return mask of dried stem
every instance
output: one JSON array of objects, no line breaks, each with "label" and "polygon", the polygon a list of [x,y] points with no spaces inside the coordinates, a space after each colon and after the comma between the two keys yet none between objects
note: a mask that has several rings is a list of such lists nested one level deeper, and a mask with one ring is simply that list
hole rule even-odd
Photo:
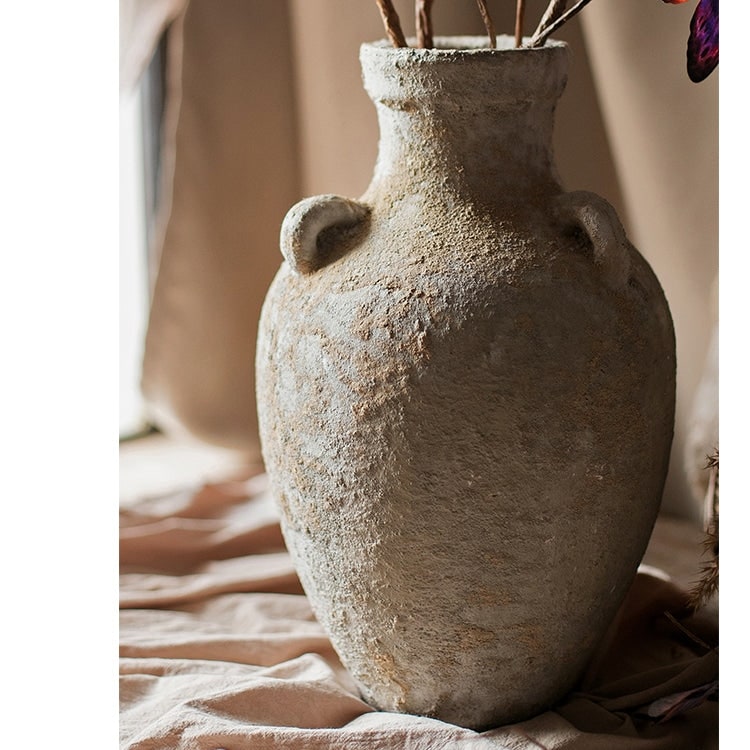
[{"label": "dried stem", "polygon": [[423,48],[432,48],[434,45],[432,32],[431,11],[434,0],[416,0],[416,24],[418,47]]},{"label": "dried stem", "polygon": [[716,517],[718,510],[718,485],[719,457],[718,450],[715,450],[713,454],[707,457],[706,469],[709,471],[709,477],[708,484],[704,500],[704,527],[708,532],[716,521]]},{"label": "dried stem", "polygon": [[567,11],[546,26],[541,32],[535,33],[527,46],[534,47],[542,46],[546,40],[550,35],[583,9],[591,0],[578,0],[579,1]]},{"label": "dried stem", "polygon": [[711,646],[704,641],[698,636],[687,628],[681,623],[669,612],[665,611],[663,614],[670,622],[674,626],[692,642],[704,650],[708,653],[714,650]]},{"label": "dried stem", "polygon": [[523,34],[523,27],[525,7],[525,0],[517,0],[516,8],[515,27],[515,47],[520,47],[522,42]]},{"label": "dried stem", "polygon": [[486,0],[476,0],[486,29],[488,34],[491,48],[496,48],[497,43],[495,30],[487,7]]},{"label": "dried stem", "polygon": [[719,583],[719,456],[717,449],[708,459],[709,480],[705,499],[704,512],[705,534],[703,545],[705,553],[710,558],[702,564],[700,570],[700,577],[690,593],[691,603],[696,610],[705,605],[718,591]]},{"label": "dried stem", "polygon": [[376,0],[379,9],[388,35],[394,47],[408,47],[407,43],[400,25],[400,21],[391,0]]},{"label": "dried stem", "polygon": [[544,30],[546,26],[555,21],[566,9],[568,0],[551,0],[537,27],[532,36],[533,39]]}]

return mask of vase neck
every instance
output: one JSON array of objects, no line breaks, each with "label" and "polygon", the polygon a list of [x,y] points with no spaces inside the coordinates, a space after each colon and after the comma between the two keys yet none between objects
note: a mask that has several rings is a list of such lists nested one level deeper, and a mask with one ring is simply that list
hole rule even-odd
[{"label": "vase neck", "polygon": [[494,200],[503,199],[511,191],[517,195],[526,191],[558,190],[552,150],[553,108],[548,102],[528,104],[523,110],[493,109],[448,112],[443,108],[427,107],[421,110],[400,111],[378,104],[380,139],[374,182],[391,184],[398,183],[408,190],[417,188],[427,180],[439,176],[446,185],[459,185],[473,192],[480,192]]},{"label": "vase neck", "polygon": [[468,190],[494,203],[516,199],[527,192],[559,191],[551,150],[555,107],[566,81],[567,49],[559,44],[535,50],[517,49],[481,49],[476,38],[466,37],[435,41],[463,45],[465,49],[396,49],[364,44],[361,54],[365,86],[376,107],[381,131],[378,158],[371,189],[395,193],[420,191],[427,181],[441,180],[447,189]]}]

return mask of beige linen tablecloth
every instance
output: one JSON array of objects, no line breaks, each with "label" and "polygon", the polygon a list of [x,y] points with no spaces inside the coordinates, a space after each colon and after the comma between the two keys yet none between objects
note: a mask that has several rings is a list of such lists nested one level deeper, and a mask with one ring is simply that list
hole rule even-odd
[{"label": "beige linen tablecloth", "polygon": [[264,474],[247,480],[223,482],[138,501],[121,510],[120,554],[121,570],[121,706],[120,733],[122,750],[288,748],[401,748],[419,750],[438,748],[513,750],[699,750],[718,747],[718,636],[710,617],[685,618],[683,593],[656,570],[642,568],[619,618],[580,689],[552,710],[525,722],[478,733],[429,718],[380,712],[365,704],[313,614],[285,549]]}]

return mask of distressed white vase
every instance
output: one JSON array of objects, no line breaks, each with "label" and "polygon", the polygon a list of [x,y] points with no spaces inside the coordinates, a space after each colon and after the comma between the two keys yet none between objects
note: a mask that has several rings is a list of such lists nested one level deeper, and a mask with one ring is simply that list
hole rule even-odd
[{"label": "distressed white vase", "polygon": [[674,334],[668,307],[655,275],[628,240],[611,205],[594,194],[561,190],[550,151],[554,108],[566,80],[567,48],[553,41],[540,49],[515,49],[505,37],[497,50],[482,49],[485,39],[438,38],[439,49],[394,49],[381,42],[361,47],[365,87],[376,105],[382,137],[372,183],[359,201],[323,195],[301,201],[286,217],[280,234],[284,261],[264,304],[257,353],[257,391],[263,454],[281,516],[284,536],[312,606],[366,700],[379,709],[425,715],[479,729],[522,719],[547,708],[575,686],[627,591],[650,536],[663,489],[673,429],[675,374]]}]

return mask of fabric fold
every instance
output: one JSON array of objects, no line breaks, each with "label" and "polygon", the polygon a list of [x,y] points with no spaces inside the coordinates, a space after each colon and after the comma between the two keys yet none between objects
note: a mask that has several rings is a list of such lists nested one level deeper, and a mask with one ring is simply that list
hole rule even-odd
[{"label": "fabric fold", "polygon": [[[718,678],[718,635],[715,623],[692,616],[684,610],[685,594],[661,572],[643,567],[584,685],[551,710],[521,723],[477,732],[426,717],[381,712],[366,704],[314,615],[283,544],[276,511],[268,493],[265,476],[243,481],[219,482],[133,504],[121,513],[120,730],[122,750],[298,748],[308,750],[364,749],[571,750],[707,750],[718,747],[718,708],[711,687]],[[665,721],[666,712],[649,717],[650,707],[658,704],[678,707]]]}]

